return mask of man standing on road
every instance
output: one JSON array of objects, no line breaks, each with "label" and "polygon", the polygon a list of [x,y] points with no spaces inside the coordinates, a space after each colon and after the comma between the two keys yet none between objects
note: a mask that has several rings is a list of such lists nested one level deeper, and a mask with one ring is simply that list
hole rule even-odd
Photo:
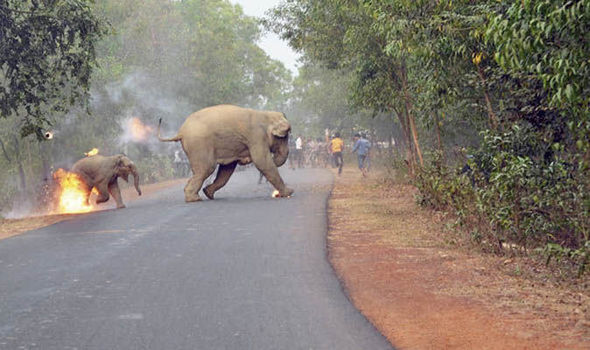
[{"label": "man standing on road", "polygon": [[175,175],[177,177],[182,177],[184,174],[181,156],[180,155],[180,150],[176,150],[174,153],[174,158],[173,162]]},{"label": "man standing on road", "polygon": [[301,136],[298,136],[295,142],[296,155],[296,159],[298,168],[302,168],[303,166],[303,140]]},{"label": "man standing on road", "polygon": [[358,166],[361,171],[363,177],[367,177],[367,160],[371,146],[371,143],[360,134],[356,133],[354,136],[355,143],[352,152],[357,153],[358,161]]},{"label": "man standing on road", "polygon": [[344,147],[344,143],[340,137],[340,133],[336,132],[330,143],[330,150],[332,154],[335,164],[338,168],[338,174],[340,175],[342,172],[343,165],[343,161],[342,152]]}]

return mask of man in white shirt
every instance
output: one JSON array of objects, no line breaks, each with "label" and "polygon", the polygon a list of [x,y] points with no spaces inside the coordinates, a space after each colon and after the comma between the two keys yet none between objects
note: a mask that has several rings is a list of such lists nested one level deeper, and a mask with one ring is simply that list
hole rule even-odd
[{"label": "man in white shirt", "polygon": [[295,149],[296,153],[295,155],[295,159],[299,168],[303,168],[303,140],[301,136],[299,135],[296,140],[295,145]]}]

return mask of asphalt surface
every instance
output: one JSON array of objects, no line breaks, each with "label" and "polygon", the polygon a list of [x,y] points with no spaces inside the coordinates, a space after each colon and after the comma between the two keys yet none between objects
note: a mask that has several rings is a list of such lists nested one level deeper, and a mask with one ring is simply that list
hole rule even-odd
[{"label": "asphalt surface", "polygon": [[55,225],[0,241],[0,349],[364,349],[391,349],[389,343],[349,302],[327,260],[325,237],[327,227],[326,208],[332,177],[328,171],[281,169],[285,180],[296,192],[292,199],[270,199],[271,187],[267,184],[257,185],[258,173],[252,170],[236,173],[227,186],[216,194],[217,200],[185,204],[181,185],[146,198],[126,203],[129,208],[91,213]]}]

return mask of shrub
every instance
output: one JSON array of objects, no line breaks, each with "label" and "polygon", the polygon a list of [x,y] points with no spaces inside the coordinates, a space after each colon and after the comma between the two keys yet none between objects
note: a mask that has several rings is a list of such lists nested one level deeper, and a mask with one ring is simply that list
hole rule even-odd
[{"label": "shrub", "polygon": [[535,130],[527,126],[514,125],[509,131],[502,133],[484,132],[482,144],[468,163],[467,172],[460,172],[443,164],[439,156],[435,156],[432,161],[420,171],[415,182],[420,192],[419,203],[439,210],[451,210],[470,231],[473,240],[492,248],[498,253],[504,253],[506,245],[521,253],[542,252],[548,264],[552,261],[571,264],[577,267],[580,275],[590,268],[590,175],[584,161],[584,153],[566,152],[564,146],[548,146],[541,143]]}]

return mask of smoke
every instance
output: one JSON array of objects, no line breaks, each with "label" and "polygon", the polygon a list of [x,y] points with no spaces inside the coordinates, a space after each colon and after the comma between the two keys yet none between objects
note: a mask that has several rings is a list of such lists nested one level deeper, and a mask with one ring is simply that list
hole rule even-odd
[{"label": "smoke", "polygon": [[[11,208],[7,211],[2,213],[2,216],[7,219],[21,219],[21,218],[33,216],[32,214],[34,210],[34,205],[31,200],[24,198],[19,199],[21,200],[16,200],[12,203]],[[42,215],[41,213],[37,215]]]},{"label": "smoke", "polygon": [[[27,217],[48,215],[51,211],[51,206],[47,203],[51,203],[51,199],[54,193],[50,189],[49,181],[41,186],[42,190],[37,197],[30,194],[30,191],[16,193],[8,206],[0,212],[1,216],[7,219],[21,219]],[[14,188],[18,188],[19,184],[13,183]],[[13,180],[12,182],[17,182]]]},{"label": "smoke", "polygon": [[164,127],[163,134],[174,133],[187,116],[200,107],[187,102],[158,77],[141,71],[135,71],[127,75],[118,82],[107,84],[101,92],[97,92],[95,99],[93,96],[93,110],[103,110],[108,106],[124,107],[116,117],[116,122],[120,127],[121,133],[117,138],[118,144],[126,150],[133,144],[147,146],[153,151],[169,149],[170,145],[163,145],[158,142],[156,133],[157,123],[160,118],[164,120]]},{"label": "smoke", "polygon": [[129,106],[123,112],[121,116],[121,123],[130,117],[135,116],[145,122],[154,124],[160,118],[165,118],[171,123],[176,125],[188,115],[198,109],[199,107],[185,101],[177,95],[177,92],[169,89],[167,84],[160,80],[160,78],[145,73],[141,71],[136,71],[129,74],[119,81],[106,85],[106,96],[102,96],[96,99],[96,103],[109,104],[119,106]]}]

